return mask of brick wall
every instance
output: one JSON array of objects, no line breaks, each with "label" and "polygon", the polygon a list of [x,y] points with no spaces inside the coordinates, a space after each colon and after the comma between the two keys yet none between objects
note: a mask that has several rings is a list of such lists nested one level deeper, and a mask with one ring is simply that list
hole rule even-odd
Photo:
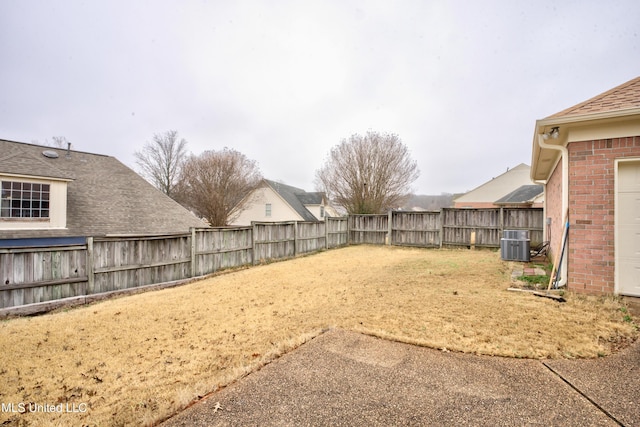
[{"label": "brick wall", "polygon": [[615,190],[615,159],[640,156],[640,136],[577,142],[569,143],[569,196],[570,218],[568,288],[578,292],[593,293],[614,293],[615,252],[614,247],[615,208],[614,204]]},{"label": "brick wall", "polygon": [[563,226],[564,212],[562,212],[562,162],[560,161],[557,165],[548,182],[546,187],[545,200],[546,207],[545,214],[545,218],[551,218],[551,224],[547,231],[546,239],[550,241],[550,255],[553,260],[559,247],[563,230]]}]

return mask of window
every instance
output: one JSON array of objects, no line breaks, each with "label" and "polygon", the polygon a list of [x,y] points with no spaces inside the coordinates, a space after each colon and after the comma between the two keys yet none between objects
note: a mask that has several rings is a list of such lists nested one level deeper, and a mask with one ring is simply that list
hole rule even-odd
[{"label": "window", "polygon": [[324,218],[325,216],[325,211],[324,206],[321,205],[320,208],[320,218]]},{"label": "window", "polygon": [[270,203],[266,203],[268,204],[265,204],[265,216],[267,217],[271,217],[272,209],[272,205]]},{"label": "window", "polygon": [[1,181],[0,209],[0,218],[49,218],[50,184],[31,183],[12,181]]}]

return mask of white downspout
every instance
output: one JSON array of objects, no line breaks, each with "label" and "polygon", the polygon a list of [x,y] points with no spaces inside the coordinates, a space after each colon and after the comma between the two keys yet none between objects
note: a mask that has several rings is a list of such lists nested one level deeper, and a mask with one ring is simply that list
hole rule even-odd
[{"label": "white downspout", "polygon": [[[543,194],[546,195],[547,193],[547,181],[545,180],[533,180],[531,181],[535,184],[542,185],[543,187]],[[544,201],[543,199],[543,211],[544,225],[547,225],[546,221],[547,217],[547,209],[546,196]],[[549,235],[548,227],[543,227],[543,241],[549,241],[549,238],[548,233]]]},{"label": "white downspout", "polygon": [[[537,134],[538,141],[538,145],[542,148],[560,151],[562,162],[562,208],[561,212],[564,214],[567,210],[569,205],[569,195],[568,191],[569,181],[569,168],[568,149],[563,145],[555,145],[546,143],[542,134]],[[566,252],[563,257],[561,276],[561,281],[557,283],[557,287],[561,287],[567,285],[567,272],[568,258]],[[569,248],[564,247],[565,253]],[[546,193],[546,182],[545,184],[545,195]],[[564,230],[564,224],[562,224],[563,228]],[[546,202],[545,204],[545,210],[546,208]]]}]

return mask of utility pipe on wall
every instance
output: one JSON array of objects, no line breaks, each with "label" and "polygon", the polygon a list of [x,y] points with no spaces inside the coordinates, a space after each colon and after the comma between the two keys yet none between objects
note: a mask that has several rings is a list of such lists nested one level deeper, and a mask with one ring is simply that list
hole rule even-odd
[{"label": "utility pipe on wall", "polygon": [[[561,212],[567,212],[569,201],[568,184],[569,186],[569,168],[568,149],[563,145],[555,145],[546,143],[542,134],[538,134],[537,138],[538,145],[542,148],[560,151],[562,163],[562,208]],[[567,268],[568,262],[565,261],[562,265],[561,270],[561,280],[557,283],[557,287],[561,287],[567,285]],[[565,244],[563,250],[568,250]],[[564,260],[568,259],[565,253]],[[546,183],[545,186],[545,195],[546,191]],[[546,202],[545,204],[545,210],[546,208]]]}]

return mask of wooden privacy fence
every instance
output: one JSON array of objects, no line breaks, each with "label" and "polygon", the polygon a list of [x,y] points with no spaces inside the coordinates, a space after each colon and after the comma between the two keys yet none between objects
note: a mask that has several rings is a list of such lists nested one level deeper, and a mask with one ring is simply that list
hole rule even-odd
[{"label": "wooden privacy fence", "polygon": [[463,246],[468,245],[474,237],[476,246],[491,247],[499,248],[504,230],[524,230],[529,231],[529,238],[532,244],[541,243],[543,239],[543,231],[544,227],[543,212],[542,208],[501,208],[499,209],[443,209],[441,218],[442,230],[441,237],[443,245]]},{"label": "wooden privacy fence", "polygon": [[459,246],[500,247],[503,230],[528,230],[532,245],[543,241],[543,212],[541,208],[526,208],[464,209],[445,208],[440,211],[428,212],[416,212],[394,211],[380,215],[352,215],[348,217],[349,225],[349,243],[354,244],[362,243],[428,247]]},{"label": "wooden privacy fence", "polygon": [[222,269],[289,257],[344,245],[347,241],[346,218],[327,218],[325,222],[301,222],[255,223],[248,227],[231,227],[204,229],[192,229],[191,233],[159,236],[87,237],[85,244],[46,247],[0,248],[0,309],[57,300],[67,298],[94,295],[203,276]]},{"label": "wooden privacy fence", "polygon": [[203,276],[222,269],[249,264],[253,263],[253,231],[252,227],[236,227],[232,228],[198,229],[192,230],[191,241],[191,258],[193,261],[191,267],[191,277]]},{"label": "wooden privacy fence", "polygon": [[88,281],[87,264],[87,245],[72,245],[63,247],[49,248],[26,248],[0,249],[0,308],[24,305],[31,303],[61,299],[86,294]]},{"label": "wooden privacy fence", "polygon": [[287,222],[269,223],[257,222],[247,227],[229,227],[205,229],[192,229],[190,233],[158,236],[87,237],[84,244],[43,247],[0,247],[0,309],[27,305],[75,297],[84,297],[203,276],[225,268],[254,264],[270,260],[287,258],[350,244],[385,244],[426,247],[469,246],[474,238],[476,246],[499,247],[503,229],[529,230],[532,242],[542,241],[543,220],[541,209],[506,209],[444,209],[439,212],[406,212],[394,211],[384,215],[352,215],[348,217],[326,218],[324,222]]}]

